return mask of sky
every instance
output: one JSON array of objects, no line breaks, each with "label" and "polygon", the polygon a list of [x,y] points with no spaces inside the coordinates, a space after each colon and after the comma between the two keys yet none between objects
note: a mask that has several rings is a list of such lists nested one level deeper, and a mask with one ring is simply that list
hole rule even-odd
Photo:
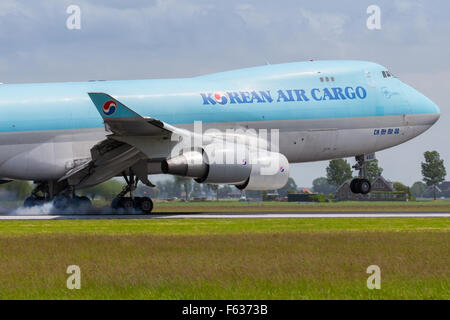
[{"label": "sky", "polygon": [[[450,135],[450,18],[450,2],[446,0],[327,1],[269,0],[239,1],[185,0],[124,1],[114,0],[79,0],[63,1],[59,0],[25,1],[1,0],[0,5],[0,82],[11,83],[81,81],[96,79],[116,80],[185,77],[261,65],[310,60],[335,59],[354,59],[372,61],[385,66],[404,82],[416,88],[438,104],[441,110],[441,117],[437,124],[420,136],[399,146],[377,153],[385,177],[393,181],[400,181],[409,185],[421,179],[420,166],[425,150],[437,150],[445,162],[450,175],[450,148],[446,140]],[[292,164],[291,175],[300,186],[311,186],[313,178],[325,175],[328,162]],[[368,30],[366,23],[368,18],[367,9],[370,4],[380,7],[381,30]],[[68,29],[66,23],[70,16],[66,10],[71,4],[80,7],[80,29]]]}]

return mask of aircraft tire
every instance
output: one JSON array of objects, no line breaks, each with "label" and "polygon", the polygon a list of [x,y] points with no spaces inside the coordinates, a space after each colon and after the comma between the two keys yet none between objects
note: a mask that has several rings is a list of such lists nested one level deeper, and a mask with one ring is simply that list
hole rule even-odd
[{"label": "aircraft tire", "polygon": [[112,209],[119,209],[120,207],[120,200],[122,199],[117,197],[113,199],[111,205]]},{"label": "aircraft tire", "polygon": [[153,201],[148,197],[143,197],[139,199],[138,206],[139,210],[146,214],[150,214],[152,212],[153,208]]},{"label": "aircraft tire", "polygon": [[121,198],[120,203],[120,208],[123,208],[126,212],[130,212],[133,211],[134,207],[134,203],[132,199],[127,197],[123,197],[125,198]]},{"label": "aircraft tire", "polygon": [[55,197],[53,201],[53,205],[56,209],[61,210],[66,210],[70,205],[70,200],[68,197],[61,195],[59,195]]},{"label": "aircraft tire", "polygon": [[358,184],[359,193],[364,194],[362,195],[368,194],[371,190],[371,185],[369,181],[370,180],[364,179],[360,179],[360,182]]},{"label": "aircraft tire", "polygon": [[92,203],[90,199],[89,198],[85,196],[80,196],[82,197],[77,197],[77,207],[82,210],[88,210],[92,207]]},{"label": "aircraft tire", "polygon": [[362,179],[356,178],[354,180],[353,178],[350,184],[350,188],[352,192],[353,193],[358,194],[360,189],[359,188],[360,180]]},{"label": "aircraft tire", "polygon": [[32,207],[36,205],[36,201],[35,197],[31,196],[30,196],[26,198],[24,202],[24,207],[28,208]]}]

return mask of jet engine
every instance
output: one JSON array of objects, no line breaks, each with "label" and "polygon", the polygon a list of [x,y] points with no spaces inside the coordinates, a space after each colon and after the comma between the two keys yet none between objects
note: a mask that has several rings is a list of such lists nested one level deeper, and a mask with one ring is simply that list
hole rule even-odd
[{"label": "jet engine", "polygon": [[241,190],[275,190],[284,187],[288,181],[289,177],[289,163],[286,157],[279,153],[262,151],[264,152],[257,152],[257,154],[252,157],[253,160],[251,173],[247,180],[242,184],[236,185],[237,188]]},{"label": "jet engine", "polygon": [[221,146],[210,145],[199,151],[190,151],[163,161],[161,165],[161,169],[163,173],[176,175],[194,178],[196,182],[200,183],[219,184],[231,184],[242,190],[272,190],[281,188],[287,183],[289,176],[289,163],[285,156],[279,153],[259,150],[250,151],[244,146],[238,146],[234,144],[229,146]]}]

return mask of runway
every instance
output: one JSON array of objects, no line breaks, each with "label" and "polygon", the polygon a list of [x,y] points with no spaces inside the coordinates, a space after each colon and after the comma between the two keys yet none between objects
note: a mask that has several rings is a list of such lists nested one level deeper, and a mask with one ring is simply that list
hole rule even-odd
[{"label": "runway", "polygon": [[450,212],[412,212],[404,211],[402,212],[303,212],[299,213],[293,212],[285,212],[281,213],[271,212],[242,212],[198,213],[156,213],[148,215],[138,214],[52,214],[27,215],[5,214],[0,214],[0,220],[65,220],[88,219],[193,219],[225,219],[250,218],[254,219],[275,218],[363,218],[434,218],[438,217],[443,218],[450,218]]}]

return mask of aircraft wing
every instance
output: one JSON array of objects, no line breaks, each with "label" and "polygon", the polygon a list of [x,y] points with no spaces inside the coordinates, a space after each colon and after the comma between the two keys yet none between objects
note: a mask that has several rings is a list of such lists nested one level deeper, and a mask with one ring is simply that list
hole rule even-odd
[{"label": "aircraft wing", "polygon": [[[67,180],[69,184],[78,188],[94,185],[131,170],[141,181],[150,186],[152,185],[147,179],[149,164],[159,162],[167,158],[175,145],[184,140],[189,141],[191,139],[178,139],[182,137],[193,137],[195,132],[175,127],[155,118],[141,116],[133,110],[108,94],[92,92],[88,94],[105,123],[105,127],[111,134],[104,140],[100,142],[91,149],[91,160],[73,168],[69,171],[59,181]],[[206,136],[207,141],[202,142],[208,144],[217,141],[226,139],[220,135]],[[160,171],[152,171],[152,173],[160,173]]]},{"label": "aircraft wing", "polygon": [[89,187],[108,180],[113,177],[118,176],[131,169],[136,176],[147,185],[154,186],[147,180],[148,170],[148,163],[143,154],[136,148],[125,143],[120,142],[113,139],[108,138],[94,145],[91,150],[91,159],[71,169],[62,177],[58,181],[67,181],[69,185],[75,186],[77,188]]},{"label": "aircraft wing", "polygon": [[131,169],[144,184],[153,186],[147,178],[148,172],[148,163],[154,159],[165,158],[170,149],[171,142],[166,138],[174,134],[189,134],[187,130],[182,130],[156,119],[148,117],[143,117],[106,93],[87,93],[104,121],[106,129],[112,133],[104,140],[95,145],[91,150],[91,160],[71,169],[59,181],[67,180],[69,184],[80,188],[100,183]]}]

